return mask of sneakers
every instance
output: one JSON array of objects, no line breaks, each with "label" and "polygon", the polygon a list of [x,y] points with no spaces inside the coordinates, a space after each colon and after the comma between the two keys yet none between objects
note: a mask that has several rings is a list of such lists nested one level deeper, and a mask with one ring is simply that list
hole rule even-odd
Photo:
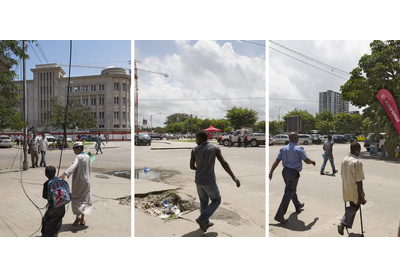
[{"label": "sneakers", "polygon": [[325,175],[325,173],[324,172],[320,172],[320,175]]},{"label": "sneakers", "polygon": [[197,217],[196,221],[200,227],[200,229],[204,232],[206,232],[208,228],[214,225],[214,224],[210,222],[211,223],[205,223],[202,219],[198,218]]}]

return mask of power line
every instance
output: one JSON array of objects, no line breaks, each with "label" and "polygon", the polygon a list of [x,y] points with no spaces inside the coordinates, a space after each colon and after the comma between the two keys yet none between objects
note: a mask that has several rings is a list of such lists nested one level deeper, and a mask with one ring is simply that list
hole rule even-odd
[{"label": "power line", "polygon": [[349,72],[345,71],[329,65],[320,61],[310,57],[301,53],[291,49],[285,46],[271,40],[270,41],[270,42],[283,48],[298,55],[302,56],[302,57],[312,61],[329,68],[330,69],[338,71],[341,73],[348,75],[350,75]]},{"label": "power line", "polygon": [[268,99],[273,100],[278,100],[287,101],[291,101],[306,102],[317,102],[319,101],[311,100],[303,100],[287,99],[271,98]]},{"label": "power line", "polygon": [[165,102],[172,101],[214,101],[219,100],[217,101],[228,100],[246,100],[261,99],[265,99],[265,97],[253,97],[249,98],[218,98],[200,99],[141,99],[141,101],[167,101]]},{"label": "power line", "polygon": [[269,47],[269,48],[274,50],[289,57],[299,61],[308,65],[315,68],[327,73],[335,76],[339,78],[343,79],[347,81],[348,79],[341,76],[339,76],[330,72],[313,65],[306,62],[300,59],[294,57],[290,55],[276,49],[272,47]]},{"label": "power line", "polygon": [[258,43],[250,41],[245,40],[241,40],[239,41],[244,42],[257,45],[262,46],[266,47],[265,46],[265,44]]}]

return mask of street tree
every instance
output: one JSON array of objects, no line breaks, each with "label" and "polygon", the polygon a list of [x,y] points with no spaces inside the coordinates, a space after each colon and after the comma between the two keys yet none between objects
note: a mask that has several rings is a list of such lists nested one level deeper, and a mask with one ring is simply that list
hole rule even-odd
[{"label": "street tree", "polygon": [[46,121],[41,124],[47,128],[51,126],[56,129],[64,128],[64,122],[67,128],[71,129],[75,129],[77,126],[81,129],[88,129],[97,127],[97,123],[94,117],[90,108],[86,106],[80,104],[75,100],[69,100],[67,119],[65,123],[65,116],[67,107],[64,103],[59,102],[57,97],[53,97],[50,101],[49,109],[45,109],[44,116]]},{"label": "street tree", "polygon": [[238,107],[234,106],[234,107],[228,110],[225,116],[225,117],[229,122],[231,127],[235,129],[240,129],[243,125],[248,125],[252,126],[253,125],[257,122],[258,118],[258,113],[255,111],[251,109]]},{"label": "street tree", "polygon": [[23,58],[28,59],[29,57],[24,51],[22,47],[22,42],[18,40],[0,40],[0,54],[8,60],[11,65],[11,69],[4,72],[0,72],[0,129],[11,128],[9,129],[19,130],[23,128],[24,126],[23,120],[21,114],[17,109],[17,104],[20,99],[20,93],[17,91],[22,89],[13,82],[18,76],[16,72],[12,69],[13,66],[18,65],[18,60]]},{"label": "street tree", "polygon": [[190,120],[190,116],[189,114],[181,113],[177,113],[167,116],[166,121],[163,123],[166,125],[171,124],[184,122],[188,117]]},{"label": "street tree", "polygon": [[351,77],[345,84],[341,86],[342,99],[350,101],[353,105],[360,108],[365,107],[364,111],[370,118],[370,127],[375,129],[369,131],[377,134],[383,126],[387,133],[393,135],[388,137],[387,144],[390,148],[387,148],[389,155],[393,155],[395,150],[391,148],[397,144],[397,141],[396,131],[385,111],[376,96],[377,92],[381,89],[387,89],[392,95],[398,107],[400,100],[400,40],[391,40],[385,41],[375,40],[370,44],[371,54],[365,54],[360,59],[358,65],[351,73]]},{"label": "street tree", "polygon": [[316,120],[316,128],[320,134],[330,134],[334,128],[333,121],[333,113],[330,111],[325,110],[321,112],[316,114],[315,118]]}]

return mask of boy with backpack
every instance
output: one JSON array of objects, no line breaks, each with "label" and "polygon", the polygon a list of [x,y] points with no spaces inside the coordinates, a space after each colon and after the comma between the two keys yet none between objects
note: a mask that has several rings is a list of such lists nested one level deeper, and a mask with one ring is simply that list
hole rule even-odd
[{"label": "boy with backpack", "polygon": [[65,214],[65,204],[70,202],[71,198],[71,193],[67,182],[58,177],[55,177],[56,171],[55,167],[51,166],[47,166],[45,169],[45,174],[48,179],[44,184],[43,189],[42,197],[48,201],[47,210],[42,220],[42,230],[41,228],[42,237],[57,237],[62,225],[62,219]]}]

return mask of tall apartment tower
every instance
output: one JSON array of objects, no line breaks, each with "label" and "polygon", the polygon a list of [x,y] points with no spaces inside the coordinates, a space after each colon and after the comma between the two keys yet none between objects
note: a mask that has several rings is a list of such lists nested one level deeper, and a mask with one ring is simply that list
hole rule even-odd
[{"label": "tall apartment tower", "polygon": [[332,112],[333,115],[337,114],[342,113],[342,112],[349,113],[349,102],[341,99],[341,95],[340,93],[329,90],[325,91],[327,92],[320,92],[319,95],[319,114],[323,111],[328,111]]},{"label": "tall apartment tower", "polygon": [[[68,89],[68,77],[65,77],[65,72],[57,63],[36,65],[36,68],[30,70],[34,73],[33,80],[27,80],[28,111],[27,113],[29,126],[39,131],[49,124],[48,120],[44,116],[45,111],[49,108],[50,101],[53,97],[57,97],[62,103],[66,103],[68,90],[70,99],[75,99],[81,104],[90,107],[93,115],[99,125],[92,131],[122,132],[129,131],[131,127],[130,120],[130,94],[131,76],[126,73],[125,69],[116,67],[110,67],[105,69],[98,75],[71,77],[71,85]],[[16,81],[16,83],[22,86],[22,81]],[[22,108],[19,103],[18,108]]]}]

